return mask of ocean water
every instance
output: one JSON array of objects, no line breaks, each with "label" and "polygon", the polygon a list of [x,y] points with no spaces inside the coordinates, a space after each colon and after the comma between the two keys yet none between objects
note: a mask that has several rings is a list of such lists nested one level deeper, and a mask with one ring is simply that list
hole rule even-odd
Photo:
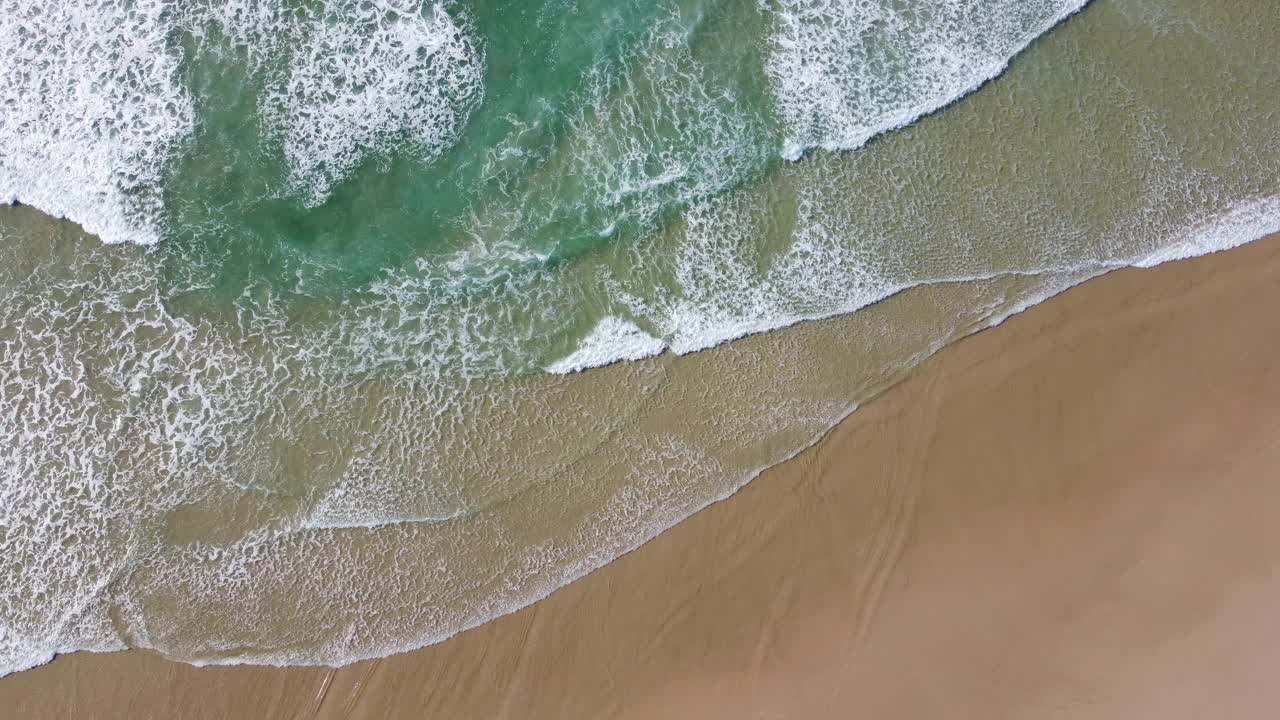
[{"label": "ocean water", "polygon": [[939,348],[1099,273],[1232,247],[1280,230],[1279,6],[1267,0],[614,0],[430,1],[416,0],[0,0],[0,232],[0,675],[38,664],[61,652],[144,647],[190,663],[337,664],[419,647],[528,604],[638,545],[794,454]]}]

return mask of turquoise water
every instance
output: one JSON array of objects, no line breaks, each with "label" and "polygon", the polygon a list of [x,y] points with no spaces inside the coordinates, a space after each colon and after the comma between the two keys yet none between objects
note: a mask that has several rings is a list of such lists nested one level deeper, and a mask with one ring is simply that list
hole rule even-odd
[{"label": "turquoise water", "polygon": [[190,662],[335,663],[418,647],[528,603],[639,544],[793,454],[938,347],[1103,271],[1222,249],[1280,229],[1278,55],[1269,47],[1280,13],[1261,0],[1223,6],[1140,0],[722,0],[431,2],[416,0],[100,0],[73,2],[0,2],[0,123],[0,198],[22,206],[0,209],[0,583],[0,674],[64,651],[144,646]]}]

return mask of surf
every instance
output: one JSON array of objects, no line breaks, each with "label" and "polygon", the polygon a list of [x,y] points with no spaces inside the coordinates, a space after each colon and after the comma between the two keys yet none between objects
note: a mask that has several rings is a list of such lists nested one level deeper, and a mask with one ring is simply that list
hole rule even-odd
[{"label": "surf", "polygon": [[[938,348],[1108,270],[1224,249],[1277,229],[1276,126],[1268,118],[1276,60],[1265,38],[1280,20],[1264,2],[1239,13],[1188,2],[1153,13],[1143,2],[661,2],[599,2],[572,14],[564,3],[297,2],[38,4],[0,0],[0,55],[20,71],[1,78],[0,197],[25,204],[0,211],[0,594],[0,673],[40,663],[58,652],[145,647],[193,663],[337,664],[418,647],[525,605],[633,548],[799,451]],[[1194,108],[1227,107],[1242,120],[1226,128]],[[1234,44],[1204,42],[1206,31],[1242,38]]]}]

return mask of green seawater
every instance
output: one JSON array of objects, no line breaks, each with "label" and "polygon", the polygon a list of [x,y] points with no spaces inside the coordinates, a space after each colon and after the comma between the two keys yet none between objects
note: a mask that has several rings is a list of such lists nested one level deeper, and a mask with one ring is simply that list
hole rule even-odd
[{"label": "green seawater", "polygon": [[0,0],[0,119],[0,198],[19,205],[0,208],[0,675],[45,661],[55,652],[146,647],[189,662],[341,663],[421,646],[527,604],[631,549],[797,452],[944,345],[1104,271],[1223,249],[1280,229],[1280,55],[1273,48],[1280,8],[1263,0],[1213,5],[1182,0],[646,0],[642,1],[204,0]]},{"label": "green seawater", "polygon": [[[358,161],[337,170],[323,164],[300,179],[285,147],[287,130],[263,121],[275,84],[288,84],[296,50],[286,47],[260,58],[203,16],[190,20],[196,30],[179,30],[171,37],[188,60],[181,68],[182,84],[191,90],[196,128],[167,168],[162,184],[164,210],[155,221],[165,241],[159,255],[176,290],[194,279],[210,286],[202,301],[232,303],[249,287],[266,285],[285,294],[319,295],[328,299],[355,292],[390,271],[450,275],[450,282],[494,283],[518,274],[524,280],[613,243],[628,243],[669,221],[695,200],[757,179],[776,161],[781,141],[780,122],[772,115],[767,81],[759,71],[766,50],[766,16],[748,3],[660,2],[577,3],[518,2],[429,7],[422,13],[450,13],[472,42],[468,58],[439,61],[474,64],[474,86],[447,89],[442,112],[466,117],[433,147],[416,141],[404,128],[391,127],[355,152]],[[394,86],[391,92],[416,93],[414,77],[382,81]],[[500,248],[474,260],[477,267],[444,267],[469,254]],[[331,99],[333,87],[304,102],[323,103]],[[338,153],[322,143],[316,154]],[[304,38],[310,29],[286,30]]]},{"label": "green seawater", "polygon": [[[510,2],[423,9],[427,12],[452,12],[475,38],[474,63],[481,64],[482,90],[447,101],[462,106],[468,118],[446,147],[418,147],[393,131],[383,147],[363,148],[367,154],[320,197],[290,187],[290,168],[270,130],[260,127],[261,86],[288,72],[290,49],[258,61],[225,37],[180,37],[185,54],[195,60],[186,66],[201,126],[164,185],[170,208],[163,221],[173,237],[175,264],[208,258],[207,271],[225,296],[234,297],[247,286],[260,281],[286,286],[300,267],[319,275],[311,287],[330,295],[356,290],[386,271],[420,260],[443,260],[475,244],[477,240],[512,244],[539,266],[565,261],[605,243],[598,231],[610,225],[633,231],[680,207],[679,187],[659,188],[648,196],[625,197],[601,165],[609,162],[657,174],[665,163],[686,162],[698,151],[693,142],[724,143],[723,137],[682,137],[680,123],[697,111],[691,107],[663,109],[654,84],[678,82],[662,64],[668,54],[710,55],[698,71],[748,105],[766,107],[766,88],[740,68],[760,51],[757,43],[718,43],[708,12],[736,26],[742,13],[697,3],[616,3]],[[760,174],[769,158],[768,137],[762,127],[757,137],[741,139],[753,152],[727,160],[742,161],[730,183]],[[585,125],[609,122],[610,113],[635,113],[630,137],[593,134]],[[474,216],[518,211],[528,214],[501,227],[475,229]],[[596,157],[576,162],[568,143],[589,142]],[[627,156],[639,133],[648,133],[643,158]],[[658,46],[678,34],[683,46],[670,50]],[[727,106],[736,99],[725,97],[715,100]]]}]

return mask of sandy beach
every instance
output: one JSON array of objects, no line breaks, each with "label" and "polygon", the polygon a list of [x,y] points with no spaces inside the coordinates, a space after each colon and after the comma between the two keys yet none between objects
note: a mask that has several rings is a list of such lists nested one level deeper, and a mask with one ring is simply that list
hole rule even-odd
[{"label": "sandy beach", "polygon": [[635,551],[531,607],[417,652],[342,668],[190,667],[142,652],[64,656],[43,667],[0,679],[0,715],[17,718],[977,718],[1131,718],[1273,717],[1280,698],[1271,670],[1280,655],[1280,359],[1280,236],[1220,254],[1100,277],[946,349],[831,432],[820,444]]}]

